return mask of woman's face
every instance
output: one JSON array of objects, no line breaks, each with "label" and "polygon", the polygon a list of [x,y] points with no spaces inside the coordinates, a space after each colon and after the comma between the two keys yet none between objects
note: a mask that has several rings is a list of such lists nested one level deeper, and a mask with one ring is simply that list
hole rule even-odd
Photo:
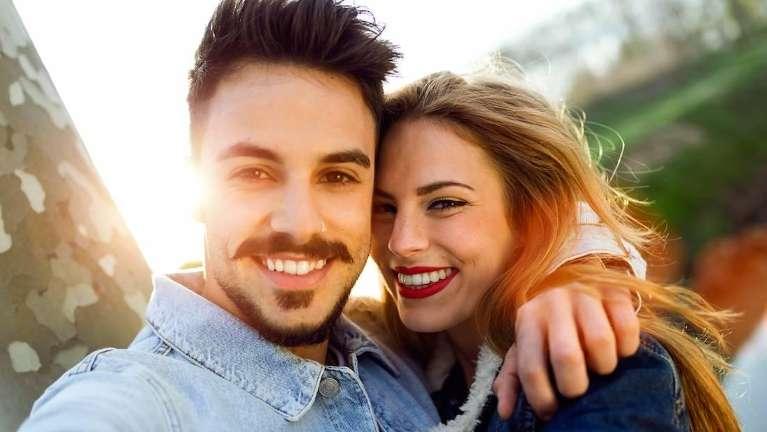
[{"label": "woman's face", "polygon": [[379,159],[373,214],[373,256],[386,279],[404,324],[413,331],[434,332],[448,330],[472,317],[479,301],[490,286],[504,271],[513,247],[513,242],[502,179],[494,166],[479,145],[461,137],[444,123],[427,118],[397,123],[385,137]]}]

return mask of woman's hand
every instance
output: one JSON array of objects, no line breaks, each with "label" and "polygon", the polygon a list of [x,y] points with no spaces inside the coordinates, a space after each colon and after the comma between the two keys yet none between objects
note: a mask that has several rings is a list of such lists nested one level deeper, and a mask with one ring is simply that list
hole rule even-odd
[{"label": "woman's hand", "polygon": [[627,289],[613,288],[597,288],[587,291],[578,288],[577,283],[547,290],[533,298],[518,309],[515,326],[516,342],[507,353],[502,367],[493,387],[498,398],[498,414],[505,419],[511,417],[519,392],[520,383],[532,408],[540,418],[547,419],[557,410],[557,396],[550,381],[549,362],[553,371],[558,391],[563,396],[570,398],[580,396],[586,392],[589,382],[586,368],[600,374],[609,374],[615,369],[619,357],[626,357],[635,353],[639,345],[639,321],[635,313],[631,294]]}]

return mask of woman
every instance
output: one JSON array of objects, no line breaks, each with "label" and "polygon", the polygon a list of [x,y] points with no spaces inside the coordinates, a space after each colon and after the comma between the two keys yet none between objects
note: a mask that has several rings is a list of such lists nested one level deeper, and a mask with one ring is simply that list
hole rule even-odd
[{"label": "woman", "polygon": [[[716,325],[722,316],[709,309],[698,296],[679,288],[658,286],[610,267],[595,257],[557,268],[557,254],[575,233],[578,208],[590,207],[615,236],[642,246],[650,235],[624,211],[630,199],[611,187],[592,164],[581,128],[533,92],[496,78],[465,78],[441,72],[407,86],[388,98],[376,185],[373,256],[387,281],[386,312],[391,331],[427,365],[437,347],[429,333],[443,333],[456,357],[455,366],[438,380],[434,399],[449,430],[470,430],[477,423],[486,430],[571,430],[675,430],[720,431],[739,430],[716,377],[727,365],[716,352],[723,342]],[[511,419],[505,422],[496,415],[493,403],[486,403],[500,358],[514,343],[514,334],[525,335],[519,346],[543,345],[549,335],[559,335],[547,345],[552,358],[579,337],[552,327],[536,334],[508,324],[529,325],[521,305],[543,289],[576,279],[590,286],[629,287],[641,300],[642,345],[637,355],[621,362],[615,374],[594,379],[584,398],[565,402],[551,418],[541,421],[532,416],[527,401],[521,398]],[[527,364],[542,364],[538,359],[519,359],[519,376],[532,382],[547,379],[546,369],[525,370]],[[469,392],[468,383],[474,383],[465,405],[458,410],[453,400]]]}]

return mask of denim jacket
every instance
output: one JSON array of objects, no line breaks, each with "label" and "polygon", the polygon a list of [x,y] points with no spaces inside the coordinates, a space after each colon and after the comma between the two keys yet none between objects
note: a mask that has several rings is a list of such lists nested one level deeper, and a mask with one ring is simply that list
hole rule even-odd
[{"label": "denim jacket", "polygon": [[[676,368],[668,352],[656,341],[649,336],[643,335],[639,350],[634,356],[620,360],[615,372],[607,376],[590,375],[590,385],[585,395],[574,399],[560,398],[557,411],[550,420],[545,422],[537,418],[523,393],[518,399],[512,417],[504,422],[497,414],[495,400],[491,393],[490,386],[492,379],[485,379],[489,375],[494,377],[501,360],[498,356],[483,347],[477,366],[474,383],[467,401],[462,408],[464,412],[446,426],[441,427],[442,431],[472,430],[477,423],[482,422],[477,430],[494,432],[573,431],[631,431],[678,432],[690,430],[690,422]],[[475,402],[484,400],[484,406]]]},{"label": "denim jacket", "polygon": [[327,366],[300,358],[264,340],[252,329],[222,309],[167,277],[158,277],[146,316],[146,325],[127,349],[103,349],[90,354],[48,388],[34,405],[30,416],[21,427],[22,431],[268,431],[276,430],[310,431],[407,431],[426,430],[438,422],[438,416],[420,377],[404,359],[377,345],[345,317],[339,319],[331,335],[330,348],[341,355],[343,366]]}]

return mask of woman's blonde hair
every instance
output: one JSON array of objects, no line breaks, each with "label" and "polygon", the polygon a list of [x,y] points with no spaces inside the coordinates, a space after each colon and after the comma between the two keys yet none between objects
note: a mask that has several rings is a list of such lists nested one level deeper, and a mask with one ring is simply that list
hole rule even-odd
[{"label": "woman's blonde hair", "polygon": [[[442,123],[486,151],[503,178],[515,237],[521,246],[516,248],[508,270],[487,293],[475,315],[479,330],[496,352],[503,355],[514,341],[515,311],[526,301],[542,290],[562,280],[578,281],[584,286],[627,287],[644,301],[639,315],[642,331],[656,338],[670,353],[678,370],[693,431],[739,431],[738,423],[718,381],[728,368],[721,355],[725,342],[719,329],[725,315],[715,311],[695,293],[682,287],[662,286],[592,262],[571,263],[550,274],[548,270],[566,241],[575,233],[578,201],[587,202],[615,235],[640,247],[647,245],[654,234],[630,215],[626,208],[635,201],[614,187],[591,159],[582,122],[574,121],[564,109],[557,109],[523,83],[504,79],[499,74],[466,76],[444,72],[427,76],[386,97],[383,133],[398,122],[419,119],[431,119]],[[388,291],[384,300],[385,318],[391,332],[401,343],[425,356],[429,340],[407,330],[400,320],[395,303]]]}]

